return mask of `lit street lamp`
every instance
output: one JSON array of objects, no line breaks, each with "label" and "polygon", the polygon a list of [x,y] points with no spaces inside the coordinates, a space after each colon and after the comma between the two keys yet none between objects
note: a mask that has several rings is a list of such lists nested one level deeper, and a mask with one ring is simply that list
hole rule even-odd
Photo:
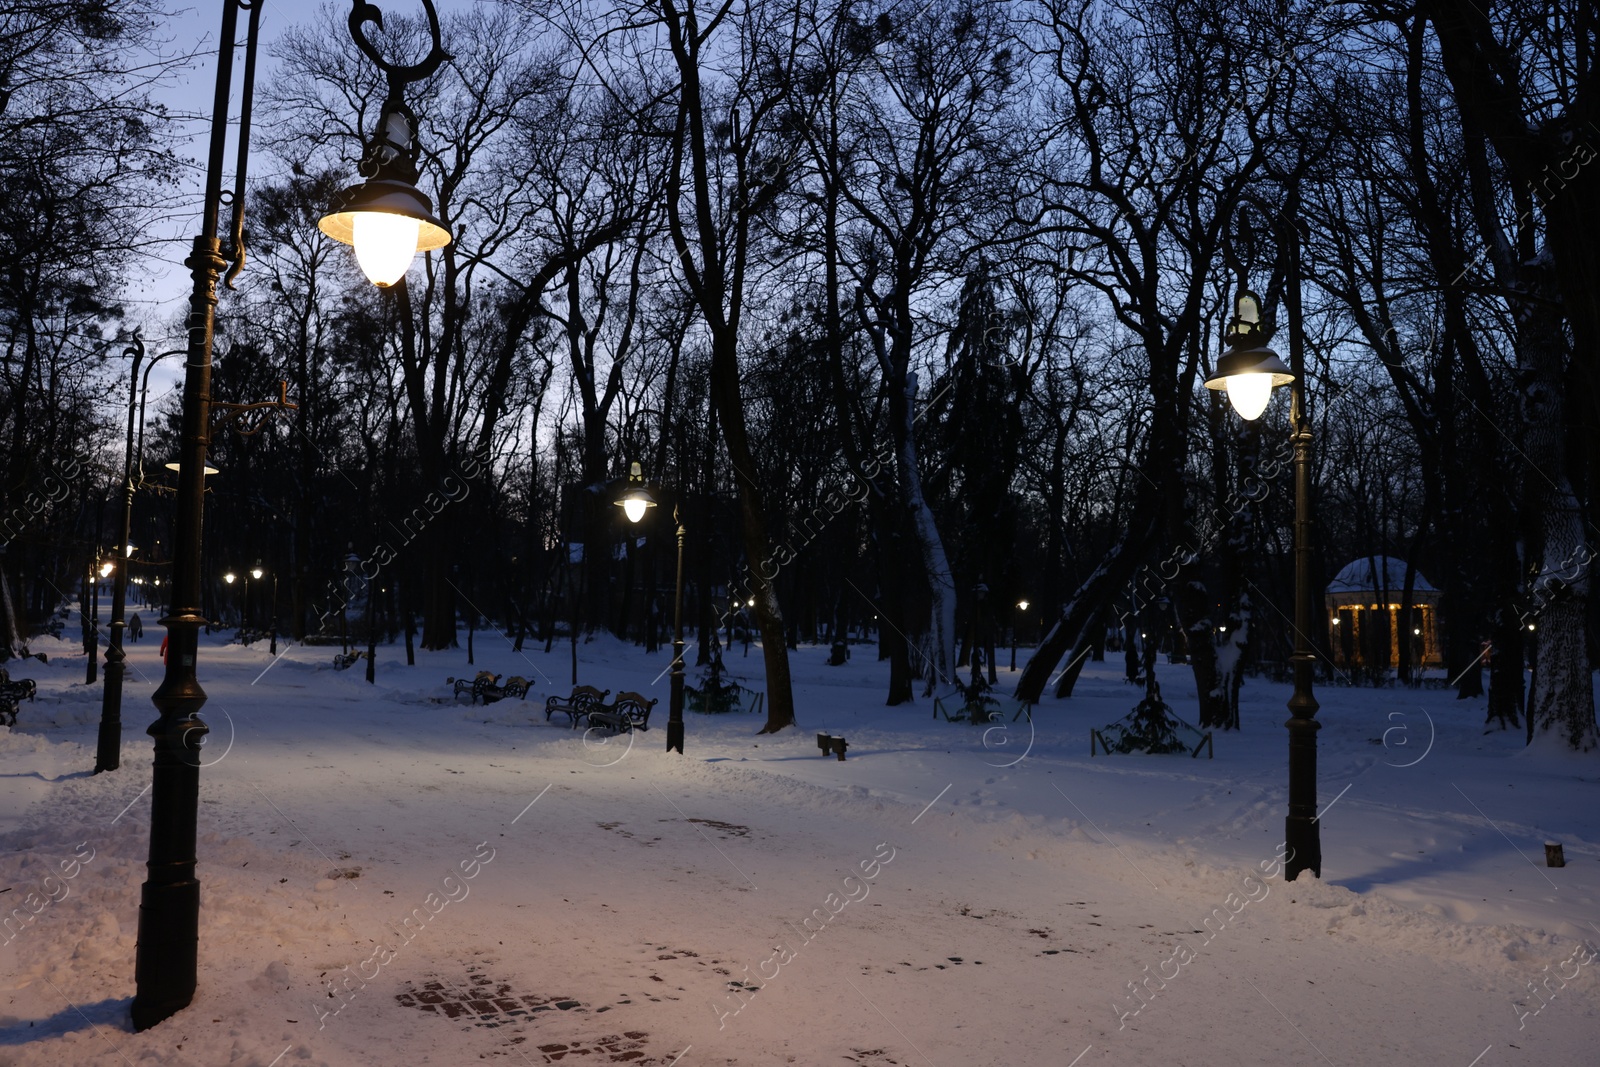
[{"label": "lit street lamp", "polygon": [[432,201],[416,187],[420,146],[417,137],[417,117],[403,101],[404,85],[429,76],[450,56],[442,49],[438,16],[430,0],[422,0],[429,21],[433,46],[422,62],[411,66],[389,64],[366,38],[361,28],[366,21],[381,23],[376,8],[360,0],[354,0],[349,29],[359,49],[387,74],[388,90],[373,137],[367,143],[360,170],[368,179],[339,193],[329,212],[319,220],[319,230],[335,240],[352,246],[363,271],[376,286],[386,289],[403,279],[416,254],[448,246],[452,238],[446,225],[432,215]]},{"label": "lit street lamp", "polygon": [[[228,282],[243,268],[244,209],[256,56],[263,3],[223,0],[201,226],[186,263],[193,279],[183,389],[170,600],[167,617],[168,649],[164,679],[151,698],[161,717],[147,729],[154,739],[150,849],[140,904],[132,1024],[142,1032],[189,1006],[197,985],[199,896],[195,854],[200,756],[208,728],[198,714],[207,700],[196,672],[201,614],[204,479],[214,411],[235,422],[252,410],[290,408],[284,387],[278,400],[259,404],[224,404],[212,400],[212,370],[217,286],[230,262]],[[389,74],[389,88],[380,135],[367,153],[370,194],[361,204],[345,203],[344,219],[356,210],[397,213],[416,218],[416,194],[408,208],[405,175],[415,175],[415,137],[415,118],[399,100],[404,83],[433,72],[445,60],[433,0],[424,0],[434,47],[421,65],[402,68],[385,63],[363,34],[365,23],[381,23],[381,11],[366,0],[352,0],[349,29],[358,47]],[[219,231],[239,11],[249,10],[238,134],[230,233],[226,248]],[[417,249],[444,244],[424,209],[407,265]],[[342,222],[323,225],[324,232],[340,240]],[[351,219],[350,240],[363,242]]]},{"label": "lit street lamp", "polygon": [[[679,506],[674,504],[677,544],[676,581],[675,585],[673,661],[671,665],[667,751],[684,752],[684,647],[682,619],[684,550],[686,530],[681,520]],[[627,490],[614,503],[621,507],[630,522],[638,523],[650,508],[657,506],[657,502],[645,487],[640,464],[634,461],[631,466]]]},{"label": "lit street lamp", "polygon": [[[252,610],[252,603],[249,596],[248,582],[245,587],[245,626],[252,629],[254,617]],[[250,578],[258,582],[265,575],[260,559],[249,571]]]},{"label": "lit street lamp", "polygon": [[1313,694],[1314,655],[1309,637],[1312,624],[1310,470],[1312,433],[1305,407],[1298,234],[1292,222],[1282,228],[1288,231],[1286,305],[1289,323],[1291,367],[1287,367],[1267,345],[1271,331],[1261,322],[1259,297],[1247,291],[1240,294],[1225,334],[1228,350],[1218,361],[1216,375],[1205,383],[1208,389],[1224,390],[1240,416],[1252,421],[1264,411],[1273,388],[1289,384],[1295,479],[1294,551],[1295,555],[1295,647],[1291,658],[1294,686],[1289,702],[1288,810],[1284,842],[1290,851],[1285,861],[1285,879],[1291,881],[1304,869],[1321,878],[1320,830],[1316,814],[1317,702]]},{"label": "lit street lamp", "polygon": [[[1017,629],[1018,629],[1016,617],[1014,616],[1012,628],[1012,642],[1010,668],[1014,673],[1016,669]],[[1016,610],[1025,616],[1030,603],[1024,599],[1017,601]]]}]

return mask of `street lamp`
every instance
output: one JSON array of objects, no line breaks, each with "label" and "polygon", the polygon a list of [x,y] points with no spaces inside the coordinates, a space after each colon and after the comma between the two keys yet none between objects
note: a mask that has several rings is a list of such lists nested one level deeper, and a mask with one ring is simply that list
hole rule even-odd
[{"label": "street lamp", "polygon": [[1247,291],[1240,293],[1224,336],[1229,350],[1219,359],[1216,375],[1205,383],[1208,389],[1225,390],[1239,415],[1251,421],[1264,411],[1273,387],[1289,385],[1291,401],[1290,419],[1295,471],[1295,646],[1292,659],[1294,686],[1289,702],[1288,809],[1284,842],[1289,850],[1285,863],[1285,879],[1291,881],[1304,869],[1320,879],[1321,853],[1316,808],[1317,702],[1313,694],[1314,655],[1309,636],[1312,623],[1310,470],[1312,433],[1304,398],[1303,324],[1300,318],[1299,237],[1292,223],[1284,227],[1288,231],[1286,303],[1290,332],[1290,368],[1266,345],[1271,332],[1261,321],[1259,297]]},{"label": "street lamp", "polygon": [[269,613],[269,627],[270,641],[269,654],[274,657],[277,655],[276,611],[278,586],[278,576],[276,571],[273,572],[272,595]]},{"label": "street lamp", "polygon": [[[155,741],[148,876],[141,891],[132,1021],[136,1030],[149,1029],[190,1004],[197,986],[199,893],[195,855],[200,756],[208,728],[198,715],[207,698],[195,674],[201,613],[204,478],[214,409],[226,412],[232,421],[255,409],[289,407],[286,396],[264,404],[223,405],[210,399],[217,285],[228,267],[228,283],[243,267],[244,208],[256,56],[263,3],[223,0],[201,228],[186,262],[193,276],[183,392],[170,606],[166,619],[169,646],[164,679],[151,698],[161,716],[148,730]],[[415,173],[415,117],[400,101],[400,89],[409,80],[432,73],[445,59],[433,0],[423,0],[434,45],[425,61],[413,68],[386,64],[363,35],[366,22],[381,24],[381,11],[367,0],[353,0],[348,28],[357,46],[389,74],[389,87],[380,134],[366,154],[373,178],[357,194],[341,197],[341,212],[324,221],[324,233],[362,243],[373,227],[364,222],[358,237],[353,215],[367,210],[416,218],[418,236],[406,259],[407,265],[417,249],[443,245],[449,238],[430,217],[431,206],[405,179]],[[230,239],[225,249],[219,230],[233,69],[241,8],[249,12],[231,208]]]},{"label": "street lamp", "polygon": [[[682,617],[683,589],[683,566],[686,529],[681,519],[679,506],[674,504],[674,520],[676,527],[677,550],[674,613],[673,661],[671,665],[667,751],[684,752],[684,647]],[[632,462],[627,490],[614,503],[621,508],[630,522],[638,523],[650,508],[657,506],[657,502],[645,487],[640,463]]]},{"label": "street lamp", "polygon": [[[101,717],[97,741],[95,773],[119,769],[121,738],[121,698],[126,667],[123,646],[125,608],[129,568],[125,565],[118,569],[114,583],[111,620],[105,662]],[[124,500],[119,542],[126,547],[126,557],[130,559],[135,549],[130,543],[133,505],[137,486],[143,482],[142,453],[145,403],[150,372],[166,356],[181,354],[182,350],[162,352],[145,363],[142,380],[139,369],[145,358],[145,345],[137,329],[124,353],[132,358],[123,484]],[[135,445],[135,404],[137,400],[138,441]]]},{"label": "street lamp", "polygon": [[433,47],[424,61],[408,67],[388,63],[366,38],[361,26],[369,20],[382,27],[378,9],[363,0],[354,0],[348,25],[358,48],[388,75],[388,91],[373,138],[367,143],[359,170],[368,179],[339,193],[329,212],[319,220],[319,229],[334,240],[353,246],[361,270],[381,289],[392,286],[404,277],[416,254],[448,246],[452,238],[445,224],[432,215],[432,201],[417,188],[419,147],[416,116],[403,102],[404,85],[429,76],[450,56],[442,49],[438,16],[430,0],[422,0],[429,22]]},{"label": "street lamp", "polygon": [[[253,628],[253,620],[252,603],[250,599],[248,582],[246,583],[245,592],[245,603],[246,625]],[[255,566],[250,569],[249,574],[250,578],[258,582],[263,577],[264,571],[260,560],[257,560]]]},{"label": "street lamp", "polygon": [[[1012,642],[1010,668],[1014,673],[1016,669],[1017,630],[1018,626],[1014,616],[1012,628]],[[1030,603],[1024,599],[1017,601],[1016,609],[1025,616]]]},{"label": "street lamp", "polygon": [[644,485],[641,465],[634,461],[631,465],[628,487],[621,497],[613,503],[623,508],[628,521],[634,523],[641,521],[649,508],[657,507],[657,503]]}]

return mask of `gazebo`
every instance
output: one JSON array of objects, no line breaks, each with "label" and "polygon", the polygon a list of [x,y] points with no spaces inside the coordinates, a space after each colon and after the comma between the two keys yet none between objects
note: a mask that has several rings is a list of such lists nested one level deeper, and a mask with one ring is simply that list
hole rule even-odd
[{"label": "gazebo", "polygon": [[1336,665],[1343,667],[1389,668],[1398,665],[1401,637],[1410,639],[1412,665],[1434,667],[1443,665],[1438,629],[1439,591],[1418,571],[1413,571],[1411,612],[1408,619],[1400,618],[1408,566],[1405,560],[1381,555],[1359,557],[1346,565],[1326,588],[1325,601],[1329,616],[1329,643]]}]

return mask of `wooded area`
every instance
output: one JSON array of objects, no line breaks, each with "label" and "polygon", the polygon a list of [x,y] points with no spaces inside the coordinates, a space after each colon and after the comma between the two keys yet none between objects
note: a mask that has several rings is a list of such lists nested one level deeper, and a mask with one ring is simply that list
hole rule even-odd
[{"label": "wooded area", "polygon": [[[1352,559],[1397,556],[1437,587],[1445,678],[1467,695],[1488,691],[1491,723],[1594,749],[1598,611],[1590,595],[1592,496],[1600,471],[1600,143],[1594,70],[1600,11],[1583,0],[1457,4],[1033,0],[541,3],[501,0],[444,9],[446,65],[410,90],[423,153],[420,184],[455,237],[390,290],[375,289],[315,222],[354,168],[385,91],[333,13],[284,34],[257,103],[243,273],[218,308],[214,399],[245,403],[287,394],[298,407],[254,436],[214,436],[204,547],[214,617],[303,639],[362,622],[448,648],[461,625],[545,644],[602,629],[654,648],[671,616],[675,503],[688,530],[686,612],[705,664],[719,635],[748,629],[761,644],[770,730],[793,720],[787,659],[800,644],[871,633],[889,664],[888,703],[918,699],[1015,635],[1030,646],[1018,696],[1068,695],[1083,659],[1147,634],[1193,665],[1202,727],[1233,728],[1245,672],[1282,672],[1293,642],[1292,499],[1284,405],[1246,423],[1207,389],[1237,292],[1257,290],[1285,348],[1297,333],[1307,361],[1319,588]],[[5,646],[14,655],[115,555],[133,330],[156,352],[181,346],[183,322],[140,322],[121,302],[139,284],[153,226],[185,193],[155,83],[183,59],[164,54],[158,7],[25,1],[0,11],[0,508]],[[169,538],[177,395],[151,400],[128,568],[155,591]],[[612,505],[633,461],[665,504],[632,528]],[[427,49],[419,16],[393,4],[384,37],[395,54]],[[1400,641],[1395,669],[1352,681],[1414,681],[1412,642]],[[244,601],[220,576],[259,563],[264,572]],[[1411,581],[1388,594],[1410,618]]]}]

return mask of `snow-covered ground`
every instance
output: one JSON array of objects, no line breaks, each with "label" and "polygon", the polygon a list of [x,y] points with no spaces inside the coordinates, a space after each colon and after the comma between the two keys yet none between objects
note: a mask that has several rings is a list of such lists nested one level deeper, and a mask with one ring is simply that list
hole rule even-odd
[{"label": "snow-covered ground", "polygon": [[[686,755],[663,752],[668,658],[604,639],[579,647],[581,682],[659,697],[648,733],[608,739],[543,721],[544,696],[570,688],[569,648],[515,653],[491,634],[477,635],[477,659],[381,648],[377,685],[330,665],[333,649],[204,646],[200,668],[211,726],[200,804],[200,988],[190,1008],[144,1034],[129,1027],[138,900],[149,835],[149,695],[159,677],[159,626],[130,650],[122,770],[90,777],[100,698],[69,643],[38,642],[52,662],[8,665],[40,688],[0,747],[0,899],[7,921],[0,958],[0,1064],[554,1064],[1063,1066],[1076,1064],[1593,1065],[1600,1030],[1600,757],[1524,749],[1519,735],[1482,731],[1483,705],[1436,690],[1319,688],[1323,880],[1274,878],[1285,810],[1286,686],[1249,682],[1242,732],[1215,737],[1215,757],[1090,755],[1088,729],[1121,718],[1138,699],[1113,662],[1091,665],[1070,701],[1046,700],[1033,718],[984,728],[932,719],[932,702],[884,708],[886,669],[864,645],[840,668],[814,647],[792,655],[801,729],[760,737],[752,715],[689,716]],[[445,679],[485,668],[534,680],[527,700],[472,707],[451,702]],[[1194,687],[1186,667],[1161,667],[1165,696],[1188,718]],[[846,762],[819,755],[817,730],[848,737]],[[727,664],[759,687],[759,649]],[[1544,841],[1564,844],[1566,867],[1544,866]]]}]

